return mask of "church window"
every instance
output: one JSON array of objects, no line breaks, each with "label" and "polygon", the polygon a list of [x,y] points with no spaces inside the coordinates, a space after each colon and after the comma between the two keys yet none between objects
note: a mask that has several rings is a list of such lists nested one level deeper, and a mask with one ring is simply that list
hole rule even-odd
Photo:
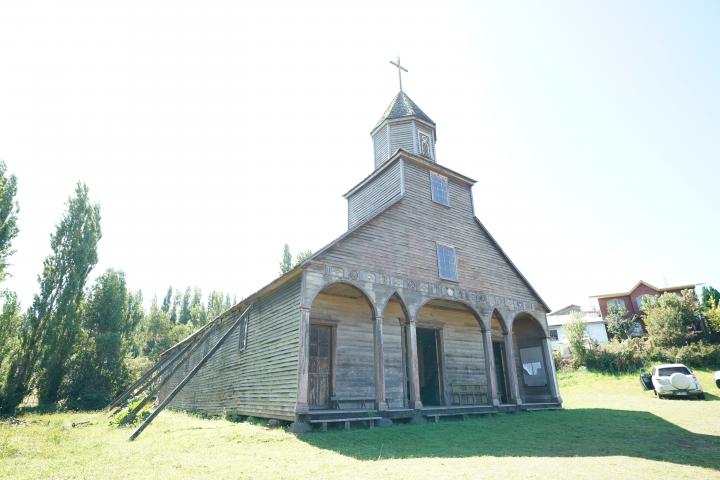
[{"label": "church window", "polygon": [[549,331],[549,335],[550,339],[554,341],[558,341],[559,340],[558,331],[555,329],[550,329]]},{"label": "church window", "polygon": [[418,132],[419,151],[420,155],[424,156],[424,157],[432,159],[432,143],[430,135],[424,132]]},{"label": "church window", "polygon": [[437,174],[433,172],[430,172],[431,180],[431,196],[433,201],[444,205],[449,206],[448,181],[447,177]]},{"label": "church window", "polygon": [[458,281],[457,269],[456,254],[454,248],[443,244],[437,244],[438,269],[440,278],[447,280]]},{"label": "church window", "polygon": [[242,352],[246,349],[247,343],[247,335],[249,319],[249,315],[246,315],[242,322],[238,327],[239,333],[239,341],[238,343],[239,351]]}]

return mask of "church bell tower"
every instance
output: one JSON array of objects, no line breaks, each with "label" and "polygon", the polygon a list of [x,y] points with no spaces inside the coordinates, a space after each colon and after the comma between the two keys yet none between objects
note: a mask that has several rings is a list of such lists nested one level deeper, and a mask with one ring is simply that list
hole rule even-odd
[{"label": "church bell tower", "polygon": [[431,161],[436,162],[435,146],[436,140],[436,125],[410,98],[402,89],[401,73],[407,69],[401,66],[399,58],[396,62],[390,62],[398,68],[400,80],[400,91],[394,98],[371,133],[374,145],[375,168],[376,169],[392,156],[399,148],[413,154],[424,157]]}]

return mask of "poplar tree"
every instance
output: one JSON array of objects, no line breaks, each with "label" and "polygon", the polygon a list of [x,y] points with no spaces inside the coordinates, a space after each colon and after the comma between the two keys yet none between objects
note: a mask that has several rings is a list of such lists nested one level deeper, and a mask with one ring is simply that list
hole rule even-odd
[{"label": "poplar tree", "polygon": [[293,268],[292,257],[289,246],[286,242],[283,248],[283,254],[282,259],[280,263],[280,274],[283,275],[288,272]]},{"label": "poplar tree", "polygon": [[80,309],[85,283],[90,272],[97,262],[97,243],[101,237],[99,205],[90,203],[87,185],[78,183],[75,189],[75,195],[68,200],[66,211],[51,238],[51,254],[45,259],[42,272],[38,277],[40,292],[34,296],[32,304],[25,317],[19,343],[19,351],[9,366],[7,378],[0,400],[0,412],[13,412],[31,390],[33,380],[37,379],[38,391],[41,401],[48,403],[55,403],[62,379],[66,371],[68,358],[75,344],[80,328]]},{"label": "poplar tree", "polygon": [[7,276],[8,257],[13,253],[12,246],[12,242],[19,232],[17,225],[18,204],[15,198],[17,193],[17,178],[13,175],[7,175],[7,169],[4,162],[0,160],[0,282]]}]

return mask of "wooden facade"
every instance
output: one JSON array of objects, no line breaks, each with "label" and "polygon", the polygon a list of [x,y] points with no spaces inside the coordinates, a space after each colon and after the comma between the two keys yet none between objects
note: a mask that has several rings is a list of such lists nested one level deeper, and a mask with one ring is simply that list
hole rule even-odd
[{"label": "wooden facade", "polygon": [[[312,423],[369,418],[381,420],[428,417],[534,408],[556,408],[562,404],[549,346],[546,314],[550,310],[474,214],[472,192],[473,180],[436,163],[434,156],[435,124],[413,104],[388,107],[395,117],[380,122],[373,132],[377,156],[400,139],[413,151],[397,150],[345,196],[348,201],[348,231],[287,274],[219,317],[207,343],[220,336],[242,309],[252,305],[245,330],[243,325],[173,400],[170,406],[213,414],[230,413],[294,421],[298,432]],[[440,279],[439,244],[453,250],[455,272],[453,280]],[[433,200],[430,177],[446,179],[447,204]],[[419,135],[432,136],[432,150],[419,155]],[[183,378],[180,371],[163,389],[165,395]],[[384,130],[399,136],[377,140],[375,136]],[[200,347],[188,368],[203,355]],[[165,353],[170,356],[182,343]],[[392,130],[402,124],[406,130]]]}]

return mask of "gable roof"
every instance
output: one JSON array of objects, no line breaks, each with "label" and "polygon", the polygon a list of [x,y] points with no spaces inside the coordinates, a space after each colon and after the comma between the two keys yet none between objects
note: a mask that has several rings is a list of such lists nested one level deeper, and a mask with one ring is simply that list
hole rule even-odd
[{"label": "gable roof", "polygon": [[581,307],[578,305],[574,304],[570,304],[570,305],[555,311],[548,314],[548,316],[554,316],[563,315],[568,313],[572,311],[581,311]]},{"label": "gable roof", "polygon": [[548,314],[551,310],[546,303],[518,268],[500,246],[499,244],[479,219],[475,216],[474,218],[476,222],[488,237],[492,244],[496,247],[498,251],[529,289],[536,297]]},{"label": "gable roof", "polygon": [[435,122],[416,105],[406,93],[401,90],[393,99],[382,116],[373,129],[373,131],[386,120],[396,119],[408,117],[415,117],[434,126]]},{"label": "gable roof", "polygon": [[347,198],[368,183],[400,158],[422,165],[426,168],[470,185],[474,185],[477,181],[446,167],[421,156],[415,155],[399,147],[392,156],[361,181],[344,194],[343,197]]},{"label": "gable roof", "polygon": [[596,298],[600,299],[618,297],[630,296],[632,292],[636,290],[640,285],[644,285],[648,287],[661,293],[671,291],[681,290],[688,289],[693,289],[697,286],[703,283],[682,285],[659,288],[643,280],[639,280],[631,289],[625,292],[614,293],[594,295],[590,296],[590,298]]}]

